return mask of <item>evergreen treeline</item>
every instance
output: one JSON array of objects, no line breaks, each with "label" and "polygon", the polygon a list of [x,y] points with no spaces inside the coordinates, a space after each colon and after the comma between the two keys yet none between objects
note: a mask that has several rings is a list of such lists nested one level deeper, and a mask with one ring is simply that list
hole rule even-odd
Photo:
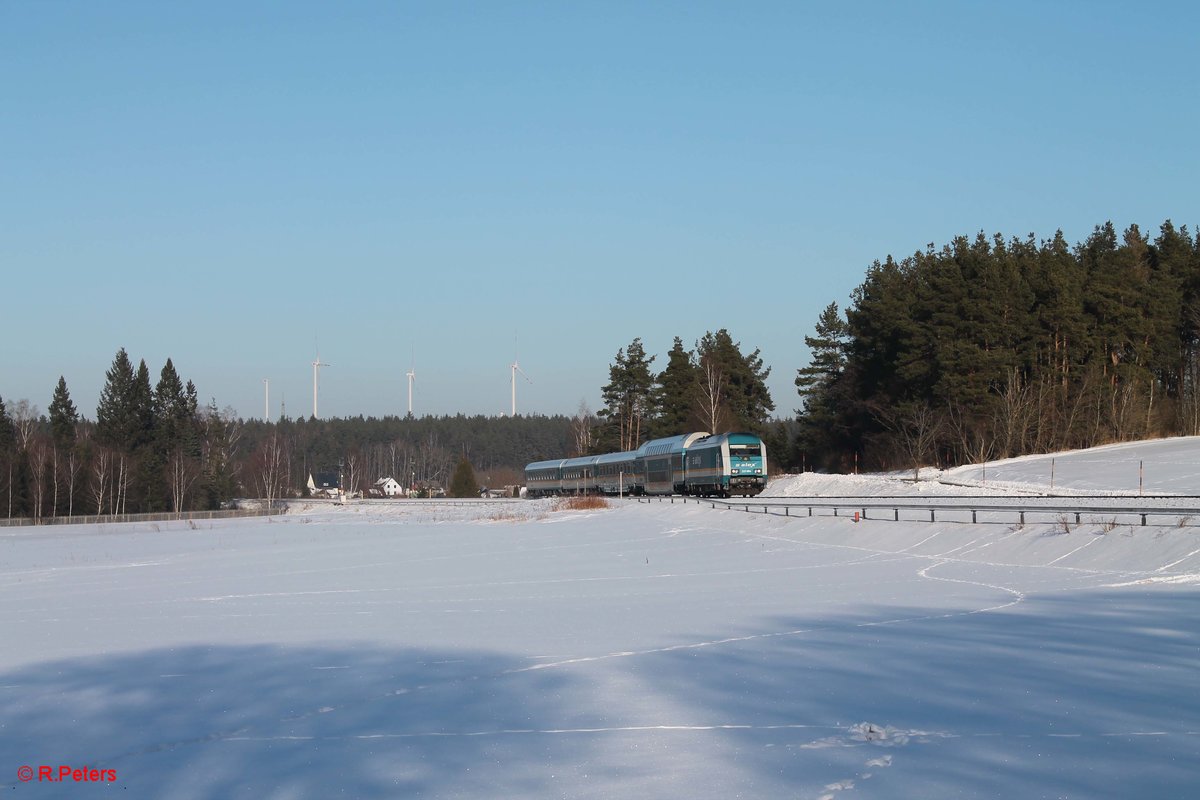
[{"label": "evergreen treeline", "polygon": [[183,383],[169,358],[154,385],[144,360],[135,370],[124,348],[119,351],[109,369],[93,422],[80,417],[64,378],[60,377],[45,417],[26,399],[9,406],[0,398],[0,507],[4,516],[40,517],[78,514],[177,511],[216,507],[235,493],[237,485],[231,432],[236,423],[213,408],[198,409],[195,385]]},{"label": "evergreen treeline", "polygon": [[686,350],[679,336],[675,338],[662,372],[655,373],[651,367],[657,356],[648,356],[639,337],[618,351],[610,369],[610,382],[601,389],[605,406],[599,413],[601,424],[595,429],[586,426],[582,408],[575,421],[572,454],[631,451],[650,439],[701,430],[717,433],[740,430],[766,434],[769,426],[768,417],[775,407],[765,383],[771,368],[765,367],[757,349],[745,355],[726,329],[706,333],[691,350]]},{"label": "evergreen treeline", "polygon": [[813,359],[795,378],[803,406],[794,420],[769,419],[775,407],[765,383],[769,373],[757,350],[745,354],[726,329],[705,333],[689,350],[677,336],[659,370],[639,337],[617,351],[602,391],[604,406],[596,415],[582,405],[575,417],[405,417],[244,421],[213,403],[200,408],[194,384],[182,380],[169,359],[154,382],[144,360],[135,369],[124,348],[116,353],[92,422],[80,416],[61,377],[44,416],[28,400],[0,404],[0,515],[31,516],[209,509],[237,496],[279,497],[304,494],[310,473],[339,469],[347,489],[363,491],[380,477],[393,477],[404,486],[445,487],[464,459],[491,488],[520,482],[524,463],[555,457],[634,449],[651,438],[698,430],[748,430],[764,436],[776,468],[841,470],[958,463],[1159,435],[1200,434],[1200,237],[1167,221],[1152,241],[1131,225],[1121,236],[1107,223],[1073,247],[1058,233],[1050,240],[958,237],[951,244],[872,264],[844,314],[831,302],[807,338]]},{"label": "evergreen treeline", "polygon": [[365,492],[379,478],[392,477],[404,487],[447,488],[456,464],[466,457],[487,486],[492,488],[522,483],[524,464],[562,454],[568,449],[571,420],[564,416],[491,417],[458,415],[434,417],[357,417],[318,420],[301,418],[268,423],[255,420],[238,423],[239,449],[243,456],[239,473],[245,496],[274,497],[306,492],[308,475],[320,471],[341,471],[344,489]]},{"label": "evergreen treeline", "polygon": [[874,262],[844,315],[831,303],[806,341],[812,352],[811,365],[798,371],[796,384],[805,406],[798,414],[794,458],[809,467],[845,470],[857,459],[872,467],[976,461],[1150,436],[1200,433],[1200,239],[1167,221],[1153,241],[1132,225],[1119,238],[1112,224],[1099,225],[1083,243],[1070,247],[1060,232],[1049,240],[960,237],[938,250],[932,246],[901,261]]},{"label": "evergreen treeline", "polygon": [[[756,430],[768,435],[781,424],[767,421],[774,406],[764,383],[769,372],[756,350],[747,355],[724,329],[707,333],[688,351],[677,337],[661,372],[650,369],[656,357],[647,354],[639,338],[617,352],[604,393],[605,407],[596,416],[582,406],[577,416],[466,416],[317,419],[241,420],[229,409],[219,411],[215,402],[200,408],[195,385],[183,381],[169,358],[154,382],[144,360],[135,368],[125,349],[119,350],[108,370],[93,422],[82,417],[71,399],[65,379],[59,379],[45,416],[27,400],[7,405],[0,397],[0,516],[25,517],[214,509],[238,496],[273,498],[305,495],[310,474],[338,471],[347,491],[366,491],[379,478],[393,477],[404,487],[444,488],[451,484],[456,463],[469,462],[481,484],[496,488],[522,482],[524,465],[536,460],[632,448],[651,438],[695,430]],[[778,452],[786,452],[786,438],[778,438]]]},{"label": "evergreen treeline", "polygon": [[449,485],[455,464],[466,458],[493,487],[520,483],[524,463],[566,453],[572,421],[566,416],[374,418],[280,420],[274,423],[241,420],[230,410],[218,411],[215,402],[200,409],[192,382],[183,384],[169,359],[153,387],[144,361],[135,369],[123,348],[108,372],[94,422],[81,418],[61,377],[46,416],[25,399],[9,407],[0,397],[0,516],[25,517],[215,509],[232,498],[248,496],[274,498],[305,495],[310,473],[340,470],[347,491],[367,491],[377,478],[392,477],[406,487],[440,488]]}]

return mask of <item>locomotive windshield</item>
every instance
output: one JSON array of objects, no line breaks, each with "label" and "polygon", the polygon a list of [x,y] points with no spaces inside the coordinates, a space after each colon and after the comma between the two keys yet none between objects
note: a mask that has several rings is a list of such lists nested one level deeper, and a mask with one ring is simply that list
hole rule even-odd
[{"label": "locomotive windshield", "polygon": [[752,457],[757,457],[761,456],[761,450],[760,446],[754,445],[731,445],[730,448],[731,457],[744,460],[747,460]]}]

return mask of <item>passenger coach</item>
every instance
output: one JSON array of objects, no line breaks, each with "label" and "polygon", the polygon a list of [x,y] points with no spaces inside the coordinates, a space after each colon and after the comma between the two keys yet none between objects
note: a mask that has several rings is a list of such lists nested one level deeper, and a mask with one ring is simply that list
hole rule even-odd
[{"label": "passenger coach", "polygon": [[529,463],[525,469],[527,497],[536,497],[569,494],[651,494],[655,495],[684,494],[703,496],[757,495],[765,489],[767,481],[766,448],[761,439],[753,434],[741,432],[711,435],[703,431],[649,441],[637,450]]},{"label": "passenger coach", "polygon": [[645,490],[647,494],[686,494],[685,459],[688,448],[695,442],[709,436],[706,431],[687,434],[654,440],[646,443],[637,452],[643,470]]}]

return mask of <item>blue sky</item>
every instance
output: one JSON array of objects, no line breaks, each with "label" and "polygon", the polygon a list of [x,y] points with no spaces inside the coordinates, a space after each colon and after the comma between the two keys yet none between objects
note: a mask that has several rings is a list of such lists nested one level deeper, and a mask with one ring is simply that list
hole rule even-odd
[{"label": "blue sky", "polygon": [[675,335],[690,346],[707,331],[727,328],[745,351],[761,348],[778,414],[789,417],[798,403],[792,380],[809,357],[802,341],[827,303],[845,304],[871,262],[979,231],[1046,238],[1059,228],[1075,243],[1105,220],[1155,231],[1166,218],[1192,229],[1200,222],[1197,146],[1200,7],[1192,3],[1018,2],[306,3],[0,2],[0,397],[47,406],[60,374],[84,416],[93,417],[106,370],[120,346],[157,373],[168,356],[201,395],[248,417],[263,415],[263,378],[270,379],[272,416],[310,414],[316,342],[323,360],[320,416],[380,415],[407,411],[405,373],[416,358],[416,414],[507,414],[514,354],[533,382],[517,385],[521,413],[574,413],[582,400],[596,411],[614,354],[638,336],[662,368]]}]

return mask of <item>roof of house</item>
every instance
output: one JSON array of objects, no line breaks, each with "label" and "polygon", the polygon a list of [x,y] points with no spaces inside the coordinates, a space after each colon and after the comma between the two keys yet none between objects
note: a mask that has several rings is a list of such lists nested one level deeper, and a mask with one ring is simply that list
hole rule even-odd
[{"label": "roof of house", "polygon": [[318,489],[334,489],[339,488],[340,484],[339,475],[337,472],[314,472],[311,476],[314,486]]}]

